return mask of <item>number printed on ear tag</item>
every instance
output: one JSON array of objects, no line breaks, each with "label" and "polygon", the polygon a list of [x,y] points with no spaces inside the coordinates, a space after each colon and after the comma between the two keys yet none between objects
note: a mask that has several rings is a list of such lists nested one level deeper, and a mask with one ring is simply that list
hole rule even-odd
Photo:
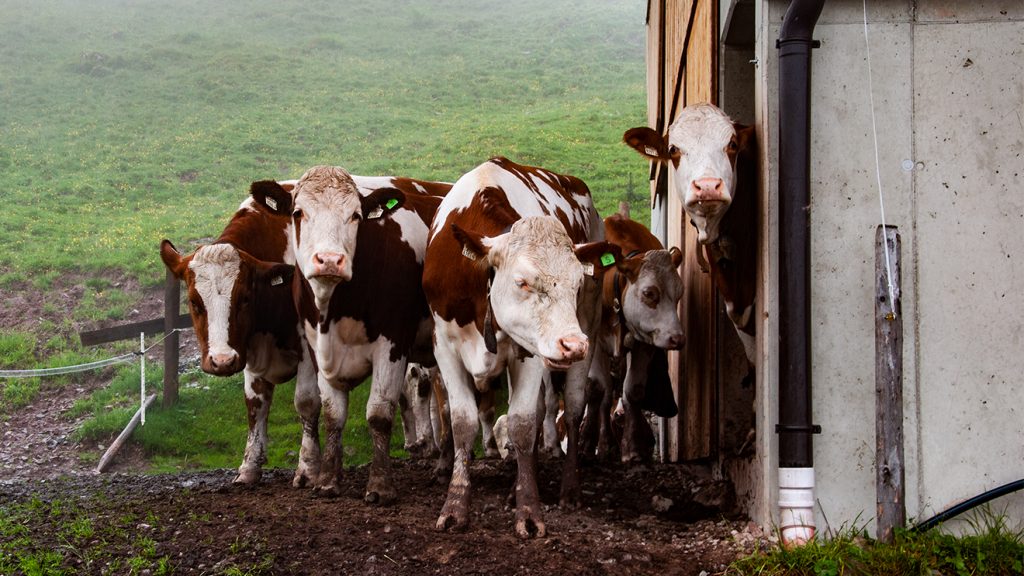
[{"label": "number printed on ear tag", "polygon": [[600,261],[603,266],[609,266],[615,263],[615,258],[613,254],[606,252],[600,257]]}]

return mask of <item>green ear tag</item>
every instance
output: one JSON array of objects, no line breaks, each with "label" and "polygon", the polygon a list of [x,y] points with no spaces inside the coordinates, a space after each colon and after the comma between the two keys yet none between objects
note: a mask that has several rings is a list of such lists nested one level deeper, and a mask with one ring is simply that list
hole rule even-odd
[{"label": "green ear tag", "polygon": [[392,198],[385,203],[385,207],[389,210],[393,209],[398,203],[398,199]]},{"label": "green ear tag", "polygon": [[600,258],[601,265],[606,267],[611,265],[615,263],[615,258],[612,253],[606,252]]}]

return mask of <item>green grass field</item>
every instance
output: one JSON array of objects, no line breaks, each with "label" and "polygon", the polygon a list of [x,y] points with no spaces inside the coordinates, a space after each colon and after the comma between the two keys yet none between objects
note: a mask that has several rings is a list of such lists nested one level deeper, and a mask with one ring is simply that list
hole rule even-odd
[{"label": "green grass field", "polygon": [[[0,326],[0,368],[27,368],[100,358],[104,350],[82,350],[69,327],[122,318],[141,295],[122,292],[108,282],[112,272],[126,274],[148,287],[164,281],[157,247],[167,237],[184,251],[218,234],[256,179],[297,177],[312,164],[337,164],[361,175],[392,174],[451,181],[494,154],[572,174],[587,182],[603,215],[615,210],[620,200],[631,198],[636,219],[647,221],[647,164],[620,141],[623,130],[645,123],[644,3],[627,0],[574,2],[449,0],[433,2],[203,1],[111,0],[107,2],[12,0],[5,3],[0,28],[0,243],[0,290],[49,290],[67,271],[85,279],[85,294],[63,324],[47,320],[33,334]],[[239,464],[246,428],[240,377],[221,379],[197,376],[198,387],[182,389],[182,403],[171,411],[152,410],[146,426],[135,435],[160,470]],[[76,409],[94,415],[79,435],[99,439],[118,432],[138,402],[137,367],[119,372],[111,386]],[[270,466],[293,466],[299,431],[288,384],[277,389],[272,417]],[[0,413],[26,405],[41,387],[75,380],[0,380]],[[365,462],[370,453],[363,429],[364,385],[354,395],[346,440],[351,464]],[[149,370],[149,388],[159,388],[159,374]]]}]

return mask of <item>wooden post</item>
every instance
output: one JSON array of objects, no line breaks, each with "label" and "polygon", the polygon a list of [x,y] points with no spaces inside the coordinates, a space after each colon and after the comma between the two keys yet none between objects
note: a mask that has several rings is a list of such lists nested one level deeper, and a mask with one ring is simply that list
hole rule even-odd
[{"label": "wooden post", "polygon": [[[904,471],[904,447],[902,381],[903,357],[902,353],[903,335],[900,271],[901,239],[895,226],[879,226],[876,233],[876,263],[875,268],[876,284],[875,315],[876,337],[876,438],[877,521],[876,534],[878,541],[892,543],[894,528],[906,526]],[[891,289],[887,264],[891,274]]]},{"label": "wooden post", "polygon": [[178,278],[168,269],[164,299],[164,333],[166,337],[164,341],[164,361],[163,394],[162,404],[164,408],[172,407],[177,401],[178,393],[179,336],[175,329],[175,321],[179,315],[180,283]]}]

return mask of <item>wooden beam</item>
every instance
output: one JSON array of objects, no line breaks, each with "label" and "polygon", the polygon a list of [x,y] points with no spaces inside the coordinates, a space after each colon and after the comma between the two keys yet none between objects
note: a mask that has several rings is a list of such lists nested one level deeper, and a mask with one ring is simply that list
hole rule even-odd
[{"label": "wooden beam", "polygon": [[[148,335],[164,333],[166,320],[162,317],[155,319],[83,332],[79,334],[82,345],[89,346],[137,337],[140,332]],[[191,318],[189,314],[183,314],[176,317],[172,328],[187,329],[192,327]]]},{"label": "wooden beam", "polygon": [[96,473],[103,473],[114,457],[137,426],[141,418],[142,412],[150,406],[156,398],[156,394],[151,394],[145,401],[142,407],[139,408],[123,430],[102,456],[95,470]]},{"label": "wooden beam", "polygon": [[880,542],[892,543],[894,528],[903,528],[906,524],[902,380],[903,360],[902,348],[903,334],[900,286],[900,263],[901,241],[896,226],[879,227],[876,232],[876,261],[875,265],[876,295],[875,303],[876,395],[876,492],[877,516],[876,537]]}]

